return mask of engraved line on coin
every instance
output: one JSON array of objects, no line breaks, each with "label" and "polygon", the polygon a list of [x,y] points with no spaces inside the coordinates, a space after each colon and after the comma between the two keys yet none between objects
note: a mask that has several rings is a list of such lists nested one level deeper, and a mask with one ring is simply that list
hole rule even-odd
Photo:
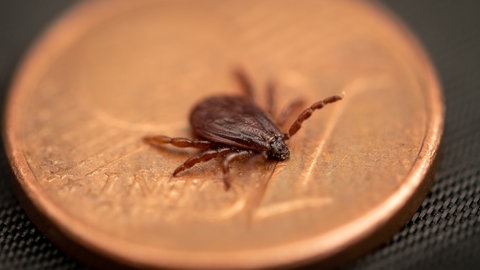
[{"label": "engraved line on coin", "polygon": [[130,187],[127,191],[127,194],[130,195],[136,185],[138,185],[144,197],[150,196],[152,195],[152,191],[148,185],[147,184],[144,177],[141,174],[143,173],[139,172],[135,172],[133,176],[133,182]]},{"label": "engraved line on coin", "polygon": [[287,213],[289,212],[301,210],[307,208],[319,208],[324,206],[333,202],[332,198],[325,197],[321,198],[303,198],[285,201],[260,208],[253,214],[256,219],[265,219],[274,216]]},{"label": "engraved line on coin", "polygon": [[[84,138],[83,141],[75,141],[74,145],[73,143],[70,148],[65,148],[65,151],[74,151],[78,149],[83,149],[89,147],[95,146],[102,143],[104,146],[106,141],[110,141],[113,138],[115,138],[115,136],[111,136],[118,134],[118,132],[112,129],[104,130],[100,130],[92,128],[92,129],[87,130],[83,127],[79,127],[79,129],[82,129]],[[85,133],[87,132],[85,131],[89,131],[93,134],[97,134],[96,136],[94,135],[91,137],[87,137]],[[102,136],[98,136],[98,135],[101,131]],[[62,134],[62,136],[67,136],[69,135]],[[97,122],[95,121],[91,121],[91,120],[88,122]]]},{"label": "engraved line on coin", "polygon": [[[96,158],[99,154],[114,153],[123,149],[128,148],[128,146],[133,146],[139,140],[133,136],[129,138],[122,139],[112,144],[113,139],[118,138],[123,136],[120,135],[108,138],[110,141],[110,143],[105,145],[105,147],[101,148],[83,160],[79,161],[77,167],[81,167],[79,166],[78,165],[83,165],[83,164]],[[143,145],[139,144],[136,145],[139,145],[135,149],[139,148],[143,148]],[[125,155],[129,154],[129,152],[126,152]],[[119,156],[120,159],[123,156]]]},{"label": "engraved line on coin", "polygon": [[315,149],[313,153],[313,157],[304,174],[304,177],[300,183],[304,187],[308,184],[311,178],[314,169],[317,164],[317,162],[324,147],[339,120],[345,109],[348,105],[348,103],[354,96],[359,94],[362,90],[366,89],[366,87],[371,80],[359,77],[347,86],[343,92],[346,95],[348,91],[348,96],[344,99],[345,103],[341,106],[336,107],[338,108],[333,108],[334,110],[333,115],[329,119],[323,132],[319,137],[320,139],[318,145]]},{"label": "engraved line on coin", "polygon": [[[69,137],[73,134],[77,135],[82,134],[79,130],[83,131],[98,127],[101,123],[97,121],[92,121],[92,116],[89,111],[78,112],[78,108],[72,108],[75,106],[70,104],[68,112],[56,107],[56,103],[52,105],[48,104],[40,104],[38,110],[42,110],[45,106],[49,108],[49,118],[55,115],[56,121],[52,122],[51,119],[42,119],[46,116],[41,117],[41,113],[34,121],[35,127],[35,132],[30,132],[26,134],[26,140],[36,139],[40,137],[45,137],[51,134],[53,130],[57,134],[62,134],[61,137]],[[71,128],[71,123],[78,123],[83,126],[79,126],[74,129]],[[84,139],[84,136],[78,136],[78,139]],[[105,129],[105,133],[110,130]],[[81,118],[76,116],[81,115]],[[77,144],[82,142],[76,142]]]},{"label": "engraved line on coin", "polygon": [[109,161],[100,166],[97,167],[89,172],[85,174],[85,176],[89,176],[102,169],[103,168],[105,168],[112,164],[117,162],[133,154],[145,149],[146,147],[142,145],[132,150],[125,153],[124,154]]},{"label": "engraved line on coin", "polygon": [[246,205],[247,217],[247,225],[251,225],[253,219],[256,211],[258,211],[258,208],[266,192],[268,186],[276,170],[278,163],[279,162],[275,162],[272,169],[271,169],[269,174],[265,181],[260,181],[260,186],[257,192],[253,193],[252,199],[248,200],[251,201]]},{"label": "engraved line on coin", "polygon": [[[328,197],[323,197],[321,198],[294,198],[258,208],[254,214],[256,219],[263,219],[277,215],[283,214],[290,211],[297,211],[305,207],[321,207],[332,202],[332,199]],[[296,186],[300,186],[302,189],[306,187],[311,177],[314,168],[326,142],[330,136],[335,126],[342,114],[345,107],[335,109],[333,116],[330,117],[324,132],[320,136],[320,142],[314,151],[314,157],[307,168],[302,181],[300,181],[300,185],[296,184]],[[350,94],[348,99],[366,89],[366,85],[372,80],[362,79],[358,78],[347,86],[344,92],[354,92]],[[287,206],[291,203],[291,207]]]},{"label": "engraved line on coin", "polygon": [[121,138],[124,136],[118,135],[117,136],[109,137],[104,138],[104,139],[108,139],[109,143],[107,144],[103,144],[101,148],[96,148],[96,152],[95,152],[91,154],[83,160],[77,161],[77,165],[66,169],[64,170],[66,171],[83,166],[86,163],[93,160],[100,154],[109,152],[113,152],[120,149],[124,148],[126,146],[132,145],[132,142],[136,141],[135,137],[123,139],[119,141],[114,145],[111,144],[114,138]]},{"label": "engraved line on coin", "polygon": [[247,202],[247,200],[243,197],[238,200],[237,200],[232,204],[228,207],[220,209],[215,209],[210,211],[194,212],[193,215],[199,217],[203,219],[207,219],[212,220],[212,219],[219,220],[226,220],[234,216],[240,212],[244,209]]},{"label": "engraved line on coin", "polygon": [[[145,148],[143,144],[139,144],[135,148],[128,151],[117,157],[116,157],[100,166],[86,173],[84,176],[88,176],[105,167],[128,156],[141,150]],[[98,152],[93,154],[88,158],[78,162],[76,166],[69,167],[61,171],[66,173],[78,168],[82,168],[85,163],[93,161],[98,161],[94,158],[100,153],[103,153],[104,148]],[[138,138],[134,138],[134,140],[130,140],[128,139],[124,140],[117,144],[117,147],[110,152],[118,151],[126,146],[131,146],[133,141]],[[58,178],[58,176],[56,175],[47,179],[48,182]]]},{"label": "engraved line on coin", "polygon": [[113,185],[114,181],[116,181],[118,178],[118,174],[116,173],[107,172],[103,174],[108,177],[107,178],[104,183],[100,190],[100,194],[105,194],[109,193]]}]

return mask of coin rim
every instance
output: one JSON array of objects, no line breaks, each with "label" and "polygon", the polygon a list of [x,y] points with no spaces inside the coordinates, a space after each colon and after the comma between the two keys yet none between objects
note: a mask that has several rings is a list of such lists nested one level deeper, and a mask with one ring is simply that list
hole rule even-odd
[{"label": "coin rim", "polygon": [[315,260],[325,260],[337,257],[332,264],[341,260],[338,254],[356,254],[381,242],[386,236],[392,234],[409,219],[427,193],[432,181],[433,166],[436,159],[444,124],[444,112],[442,92],[436,73],[421,45],[397,17],[388,10],[377,3],[361,1],[355,3],[363,6],[366,11],[373,12],[375,16],[384,17],[384,21],[408,43],[422,65],[425,72],[427,112],[428,117],[426,130],[422,146],[417,159],[399,188],[381,204],[364,215],[333,231],[304,240],[279,246],[259,249],[218,253],[202,252],[189,253],[145,246],[110,236],[73,217],[44,193],[30,169],[14,131],[20,123],[16,112],[21,106],[21,91],[29,86],[53,60],[50,56],[57,55],[72,42],[79,33],[83,33],[98,22],[110,16],[131,9],[130,1],[87,1],[75,5],[54,23],[27,54],[16,74],[7,98],[4,123],[4,141],[8,158],[17,178],[15,185],[21,202],[30,217],[38,227],[63,249],[82,252],[71,254],[91,262],[90,258],[97,257],[120,262],[132,266],[195,268],[243,268],[270,267],[291,264],[304,263]]}]

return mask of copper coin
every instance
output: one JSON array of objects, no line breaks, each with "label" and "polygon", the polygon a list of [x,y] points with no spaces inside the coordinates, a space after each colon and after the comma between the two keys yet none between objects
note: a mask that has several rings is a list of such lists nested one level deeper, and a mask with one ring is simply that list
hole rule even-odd
[{"label": "copper coin", "polygon": [[[12,85],[6,111],[5,140],[8,153],[27,212],[52,240],[82,259],[92,260],[100,258],[130,266],[197,268],[247,268],[295,265],[315,261],[321,263],[339,263],[384,241],[409,219],[427,192],[443,126],[443,106],[439,84],[429,60],[415,39],[391,14],[374,4],[361,1],[274,0],[256,1],[89,1],[78,5],[51,27],[28,54]],[[156,149],[142,142],[143,136],[159,134],[191,138],[187,114],[195,103],[209,95],[241,93],[230,71],[240,65],[251,75],[261,106],[265,102],[264,87],[272,78],[278,87],[279,108],[302,96],[310,104],[327,96],[344,93],[344,99],[315,113],[289,143],[291,155],[288,161],[241,160],[232,165],[232,188],[226,192],[223,187],[222,172],[216,160],[201,164],[174,178],[172,171],[196,150],[168,147]]]}]

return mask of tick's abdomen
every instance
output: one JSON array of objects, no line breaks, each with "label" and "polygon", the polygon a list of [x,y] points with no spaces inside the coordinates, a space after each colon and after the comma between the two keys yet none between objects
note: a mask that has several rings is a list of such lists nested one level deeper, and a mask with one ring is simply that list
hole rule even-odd
[{"label": "tick's abdomen", "polygon": [[[197,104],[193,109],[190,115],[190,123],[194,134],[200,138],[221,144],[236,147],[240,149],[248,149],[262,152],[266,151],[269,156],[273,158],[282,160],[288,158],[288,150],[283,139],[283,135],[277,127],[255,103],[246,97],[238,96],[215,96],[206,99]],[[273,155],[272,142],[275,142],[276,148],[282,153],[277,156]]]}]

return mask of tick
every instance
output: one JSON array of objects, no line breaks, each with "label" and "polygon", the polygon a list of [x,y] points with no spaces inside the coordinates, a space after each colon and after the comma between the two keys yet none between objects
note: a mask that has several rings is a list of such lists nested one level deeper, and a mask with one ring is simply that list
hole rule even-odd
[{"label": "tick", "polygon": [[184,163],[174,170],[173,177],[199,163],[215,158],[223,158],[222,165],[224,186],[227,191],[230,187],[230,164],[235,160],[261,154],[267,159],[281,161],[288,159],[290,154],[286,143],[300,129],[303,122],[311,116],[314,111],[322,108],[327,104],[341,100],[341,96],[331,96],[314,103],[303,111],[291,125],[285,134],[281,130],[285,127],[285,123],[296,110],[303,106],[303,100],[293,101],[278,114],[275,111],[275,87],[273,83],[267,84],[267,101],[266,110],[262,110],[254,98],[254,86],[244,71],[239,69],[234,72],[235,77],[244,93],[243,95],[221,95],[208,97],[200,102],[192,109],[189,119],[194,138],[174,138],[162,135],[144,137],[144,142],[154,146],[169,144],[179,147],[191,147],[201,149],[201,151],[187,159]]}]

